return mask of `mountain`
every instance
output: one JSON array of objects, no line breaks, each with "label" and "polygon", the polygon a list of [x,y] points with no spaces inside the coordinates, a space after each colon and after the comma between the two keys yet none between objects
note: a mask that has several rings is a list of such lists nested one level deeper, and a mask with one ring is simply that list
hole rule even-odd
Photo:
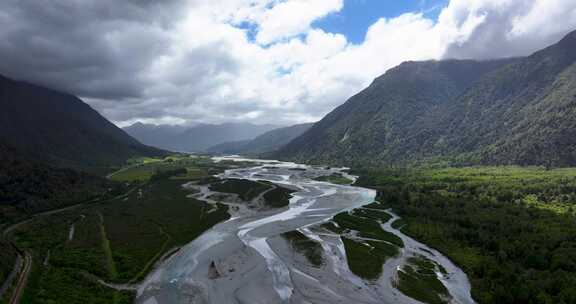
[{"label": "mountain", "polygon": [[209,147],[206,151],[207,153],[216,154],[234,155],[235,154],[243,154],[246,149],[248,145],[252,140],[243,140],[239,141],[226,142]]},{"label": "mountain", "polygon": [[141,142],[152,146],[165,148],[171,150],[181,150],[181,144],[178,140],[187,129],[187,127],[174,125],[160,125],[146,124],[139,122],[123,128],[124,131]]},{"label": "mountain", "polygon": [[249,141],[240,141],[223,143],[207,149],[207,152],[227,154],[259,154],[273,152],[279,149],[287,144],[295,138],[301,135],[311,127],[312,127],[314,123],[307,123],[271,130]]},{"label": "mountain", "polygon": [[445,61],[408,62],[388,71],[364,90],[333,111],[309,130],[276,153],[275,157],[302,161],[354,165],[410,164],[434,161],[448,161],[455,164],[506,164],[563,166],[576,165],[576,32],[572,32],[558,43],[527,57],[492,61],[449,60]]},{"label": "mountain", "polygon": [[160,150],[143,145],[107,120],[89,106],[75,96],[27,83],[13,80],[0,76],[0,140],[32,158],[63,166],[76,167],[105,166],[122,164],[129,157],[147,155],[156,155],[163,154]]},{"label": "mountain", "polygon": [[246,123],[230,123],[217,125],[205,124],[190,127],[163,125],[156,125],[137,123],[124,128],[126,132],[145,144],[157,147],[176,151],[197,152],[202,152],[215,145],[227,142],[249,140],[268,131],[275,129],[278,126],[268,125],[257,125]]},{"label": "mountain", "polygon": [[460,155],[466,161],[489,164],[509,164],[559,166],[572,166],[576,164],[576,31],[568,35],[558,43],[521,60],[505,67],[486,77],[460,97],[444,111],[445,115],[433,128],[447,131],[422,142],[422,136],[414,138],[414,142],[420,141],[423,148],[435,146],[434,154]]},{"label": "mountain", "polygon": [[111,187],[110,182],[98,177],[66,168],[58,168],[22,157],[20,152],[4,143],[0,142],[0,226],[26,215],[60,207],[79,202],[104,192]]},{"label": "mountain", "polygon": [[357,164],[379,163],[391,153],[393,148],[406,138],[412,128],[417,128],[420,119],[460,95],[483,75],[501,67],[512,60],[501,60],[485,62],[466,60],[450,60],[444,61],[406,62],[375,79],[369,87],[356,95],[330,113],[301,136],[295,139],[277,153],[280,158],[289,158],[304,161],[326,163]]}]

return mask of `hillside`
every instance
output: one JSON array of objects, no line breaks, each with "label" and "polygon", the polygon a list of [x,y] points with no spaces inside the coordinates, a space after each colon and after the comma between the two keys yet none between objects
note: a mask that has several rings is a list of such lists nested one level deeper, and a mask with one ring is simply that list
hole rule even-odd
[{"label": "hillside", "polygon": [[462,95],[449,107],[444,111],[444,117],[435,125],[436,129],[448,131],[424,141],[419,137],[415,137],[413,142],[421,142],[423,148],[436,146],[435,155],[460,155],[465,161],[486,164],[514,164],[525,165],[576,166],[576,33],[574,31],[557,44],[547,48],[491,74]]},{"label": "hillside", "polygon": [[209,124],[204,124],[187,127],[183,126],[157,125],[138,123],[132,125],[124,128],[126,132],[143,143],[149,145],[164,149],[185,152],[202,152],[211,147],[222,143],[247,140],[250,140],[266,132],[277,128],[277,126],[269,125],[256,125],[248,123],[230,123],[217,125]]},{"label": "hillside", "polygon": [[143,145],[115,126],[90,107],[75,96],[34,85],[13,80],[0,76],[0,135],[0,139],[30,157],[55,164],[71,167],[83,167],[116,165],[121,164],[130,157],[163,154],[160,150]]},{"label": "hillside", "polygon": [[312,162],[358,164],[376,163],[387,157],[400,142],[409,135],[408,131],[422,117],[461,94],[481,76],[510,62],[510,60],[503,60],[486,62],[449,60],[445,61],[406,62],[375,79],[369,87],[356,95],[330,113],[301,136],[295,139],[276,154],[280,157]]},{"label": "hillside", "polygon": [[102,178],[97,177],[69,169],[57,168],[23,158],[18,151],[0,142],[0,226],[24,216],[51,209],[63,207],[70,204],[74,204],[105,192],[112,184]]},{"label": "hillside", "polygon": [[303,161],[360,165],[410,164],[434,161],[448,161],[454,164],[504,164],[566,166],[576,164],[576,109],[574,105],[576,96],[576,33],[572,32],[557,44],[524,58],[482,62],[453,60],[404,63],[378,78],[367,88],[333,111],[308,131],[277,153],[277,157]]},{"label": "hillside", "polygon": [[229,154],[260,154],[273,152],[281,148],[297,137],[301,135],[314,125],[312,123],[308,123],[306,124],[300,124],[283,128],[280,128],[269,131],[249,141],[243,141],[229,142],[217,145],[207,149],[207,152]]},{"label": "hillside", "polygon": [[8,285],[4,286],[6,281],[12,272],[15,264],[17,253],[16,251],[10,243],[4,240],[0,236],[0,299],[4,299],[4,293],[7,291],[2,287],[6,287],[8,290]]}]

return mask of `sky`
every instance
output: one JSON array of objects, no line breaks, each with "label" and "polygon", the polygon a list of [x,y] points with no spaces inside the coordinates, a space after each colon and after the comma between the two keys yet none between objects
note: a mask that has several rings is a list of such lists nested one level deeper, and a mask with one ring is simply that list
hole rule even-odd
[{"label": "sky", "polygon": [[76,94],[120,127],[139,121],[157,124],[184,124],[238,122],[268,123],[283,125],[316,121],[371,83],[373,79],[402,62],[410,60],[473,59],[481,60],[526,55],[554,43],[576,27],[576,0],[165,0],[1,0],[0,5],[0,74]]}]

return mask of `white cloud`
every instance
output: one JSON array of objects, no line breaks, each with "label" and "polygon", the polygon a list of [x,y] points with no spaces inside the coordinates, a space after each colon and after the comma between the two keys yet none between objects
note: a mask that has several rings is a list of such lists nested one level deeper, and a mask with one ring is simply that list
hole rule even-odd
[{"label": "white cloud", "polygon": [[342,10],[344,0],[291,0],[278,3],[253,20],[258,24],[259,31],[257,37],[257,41],[262,44],[268,44],[282,39],[288,37],[294,36],[305,32],[309,29],[312,22],[331,13]]},{"label": "white cloud", "polygon": [[[157,14],[158,5],[140,7],[130,2],[131,13],[112,11],[119,16],[110,17],[107,10],[114,0],[94,0],[101,9],[92,17],[88,14],[69,20],[64,31],[58,31],[58,40],[36,41],[36,48],[30,49],[32,38],[19,40],[12,37],[32,37],[54,39],[44,31],[53,32],[53,26],[62,30],[62,18],[31,18],[31,13],[21,14],[32,6],[51,17],[50,7],[61,2],[53,1],[43,5],[25,1],[7,0],[0,7],[0,57],[5,59],[0,65],[0,71],[17,73],[24,80],[29,72],[33,80],[49,79],[45,83],[59,85],[56,76],[78,71],[71,77],[62,77],[61,86],[79,94],[91,93],[89,102],[111,119],[123,125],[138,120],[161,123],[245,121],[285,124],[317,120],[390,68],[408,60],[442,59],[446,57],[469,58],[487,58],[526,55],[553,42],[569,31],[576,28],[576,2],[572,0],[451,0],[442,10],[436,21],[420,13],[407,13],[395,18],[380,19],[368,28],[364,42],[355,45],[339,33],[329,33],[312,26],[315,21],[342,9],[344,0],[171,0],[173,9]],[[50,63],[38,56],[42,51],[51,53]],[[95,87],[111,93],[99,96]],[[92,46],[87,50],[79,50],[78,45]],[[33,73],[38,70],[47,71],[38,75]]]}]

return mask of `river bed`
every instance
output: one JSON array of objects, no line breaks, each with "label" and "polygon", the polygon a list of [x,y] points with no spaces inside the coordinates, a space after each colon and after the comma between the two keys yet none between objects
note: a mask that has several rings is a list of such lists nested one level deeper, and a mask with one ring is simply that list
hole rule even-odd
[{"label": "river bed", "polygon": [[[452,303],[473,303],[470,293],[470,285],[465,274],[448,259],[438,252],[410,238],[390,226],[392,220],[381,227],[403,239],[405,245],[398,257],[388,260],[385,264],[381,278],[375,282],[368,282],[353,274],[347,266],[344,248],[339,236],[317,229],[318,225],[329,220],[336,214],[375,202],[375,190],[352,186],[334,184],[312,180],[317,177],[337,173],[344,174],[347,178],[356,179],[341,168],[314,167],[284,162],[257,160],[254,167],[228,170],[218,177],[268,181],[296,190],[288,207],[281,209],[249,210],[236,207],[231,219],[215,226],[190,243],[159,265],[138,288],[136,303],[148,304],[197,303],[253,303],[420,303],[399,292],[392,283],[398,270],[405,262],[407,258],[416,254],[422,255],[444,267],[449,274],[440,279],[449,291]],[[297,230],[309,238],[318,241],[322,246],[324,262],[320,267],[311,266],[302,255],[295,252],[281,234]],[[200,194],[205,200],[209,195],[204,187]],[[386,211],[396,219],[396,215],[390,211]],[[232,159],[240,161],[253,161],[244,159]]]}]

